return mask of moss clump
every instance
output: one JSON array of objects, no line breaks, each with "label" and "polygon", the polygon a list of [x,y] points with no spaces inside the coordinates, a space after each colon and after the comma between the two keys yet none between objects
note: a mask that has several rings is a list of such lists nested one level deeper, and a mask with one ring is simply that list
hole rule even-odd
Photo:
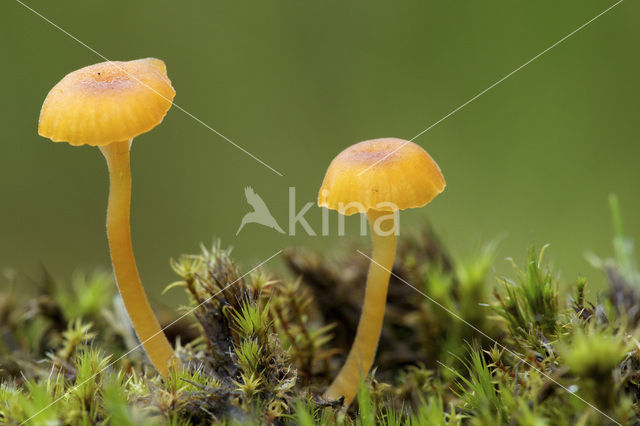
[{"label": "moss clump", "polygon": [[373,373],[361,386],[357,401],[348,411],[319,398],[348,350],[358,317],[368,260],[350,249],[335,260],[293,249],[284,254],[291,276],[277,277],[262,269],[244,275],[231,258],[230,252],[217,245],[196,255],[186,255],[171,263],[179,278],[166,291],[185,291],[190,301],[183,311],[185,318],[163,315],[171,341],[178,340],[177,353],[185,367],[164,379],[155,374],[139,351],[131,350],[138,345],[107,274],[75,275],[70,283],[56,283],[45,273],[29,295],[19,277],[8,273],[0,304],[0,424],[17,425],[28,419],[34,424],[96,425],[313,424],[479,424],[637,424],[640,420],[640,353],[637,342],[639,302],[633,248],[620,234],[616,236],[616,260],[592,261],[604,271],[608,286],[593,296],[584,277],[569,285],[560,284],[544,260],[543,251],[531,250],[521,268],[514,263],[514,276],[490,282],[489,271],[494,259],[491,245],[470,260],[453,260],[430,230],[401,241],[389,292],[385,324]]}]

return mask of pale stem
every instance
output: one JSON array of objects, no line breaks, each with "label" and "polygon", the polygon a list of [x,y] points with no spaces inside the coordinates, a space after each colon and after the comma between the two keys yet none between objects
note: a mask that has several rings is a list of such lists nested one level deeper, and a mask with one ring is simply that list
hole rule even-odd
[{"label": "pale stem", "polygon": [[[372,261],[369,267],[365,290],[364,302],[354,342],[344,365],[324,395],[325,399],[336,400],[344,396],[344,405],[348,406],[354,398],[361,382],[365,379],[371,368],[376,352],[382,327],[389,279],[394,260],[396,248],[396,232],[383,232],[390,235],[381,235],[376,233],[374,225],[377,219],[391,213],[372,210],[368,210],[367,215],[372,235]],[[388,230],[395,225],[393,220],[387,219],[380,227],[382,231]]]},{"label": "pale stem", "polygon": [[139,339],[150,360],[159,373],[166,377],[170,367],[181,367],[173,349],[162,330],[144,291],[135,261],[131,238],[130,223],[131,185],[130,160],[130,150],[131,140],[109,144],[100,148],[107,161],[110,177],[110,184],[107,219],[107,232],[112,262],[117,284],[127,312]]}]

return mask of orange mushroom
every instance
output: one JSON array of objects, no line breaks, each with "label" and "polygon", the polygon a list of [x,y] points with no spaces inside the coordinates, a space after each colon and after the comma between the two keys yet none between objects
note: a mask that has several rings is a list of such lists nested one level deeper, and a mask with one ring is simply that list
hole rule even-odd
[{"label": "orange mushroom", "polygon": [[158,59],[149,58],[125,62],[105,62],[89,66],[73,72],[64,77],[48,94],[41,109],[38,131],[40,135],[57,142],[67,142],[72,145],[99,146],[107,161],[110,177],[110,186],[107,219],[107,232],[112,262],[119,290],[137,335],[153,365],[163,376],[167,376],[170,366],[179,366],[179,362],[163,332],[147,298],[138,273],[132,246],[130,228],[131,179],[130,166],[130,150],[133,138],[152,129],[161,122],[172,104],[175,92],[167,75],[164,62]]},{"label": "orange mushroom", "polygon": [[362,310],[354,342],[343,367],[323,396],[330,401],[344,397],[344,403],[347,407],[356,395],[360,382],[370,371],[377,348],[383,321],[389,279],[395,255],[398,226],[396,216],[399,210],[424,206],[445,189],[446,183],[437,164],[422,148],[411,142],[393,138],[387,138],[360,142],[342,151],[330,164],[319,192],[318,205],[335,210],[344,215],[363,213],[367,215],[372,235],[373,254],[368,273]]}]

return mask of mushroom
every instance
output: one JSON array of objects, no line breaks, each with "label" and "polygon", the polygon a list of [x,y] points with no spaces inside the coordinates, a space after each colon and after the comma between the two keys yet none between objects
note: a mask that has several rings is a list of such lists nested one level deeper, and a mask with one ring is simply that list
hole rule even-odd
[{"label": "mushroom", "polygon": [[172,104],[175,92],[167,75],[164,61],[153,58],[123,62],[105,62],[82,68],[67,75],[48,93],[41,110],[38,129],[39,134],[56,142],[67,142],[72,145],[83,145],[98,146],[106,159],[110,177],[110,185],[107,218],[107,232],[112,262],[118,287],[134,329],[154,367],[164,376],[168,374],[170,366],[180,366],[172,348],[162,330],[147,298],[139,276],[132,247],[130,225],[131,180],[130,165],[130,150],[133,138],[152,129],[161,122]]},{"label": "mushroom", "polygon": [[360,142],[345,149],[330,164],[319,192],[318,206],[335,210],[346,216],[362,212],[367,215],[372,235],[373,254],[368,273],[362,310],[353,345],[341,370],[323,396],[328,400],[337,400],[343,396],[345,407],[350,404],[357,392],[358,386],[370,371],[377,348],[383,321],[389,279],[394,260],[398,230],[398,210],[424,206],[445,189],[446,183],[437,164],[426,151],[414,143],[394,138],[385,138]]}]

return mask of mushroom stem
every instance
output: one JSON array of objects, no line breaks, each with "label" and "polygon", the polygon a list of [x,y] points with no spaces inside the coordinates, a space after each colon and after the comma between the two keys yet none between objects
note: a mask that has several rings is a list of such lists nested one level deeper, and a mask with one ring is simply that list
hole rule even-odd
[{"label": "mushroom stem", "polygon": [[141,282],[135,260],[131,241],[130,220],[131,186],[130,159],[131,140],[108,144],[100,148],[107,161],[110,177],[110,184],[107,219],[107,232],[112,262],[117,284],[127,312],[139,339],[150,360],[159,373],[166,377],[170,366],[179,367],[180,365],[171,346],[166,338],[148,300]]},{"label": "mushroom stem", "polygon": [[[373,363],[382,327],[386,301],[389,279],[395,256],[396,242],[395,221],[384,220],[376,226],[376,220],[383,216],[387,216],[391,213],[374,210],[369,210],[367,214],[372,236],[373,260],[370,264],[366,284],[363,306],[354,342],[345,363],[331,385],[325,392],[324,397],[329,400],[336,400],[344,395],[344,405],[348,406],[354,398],[361,382],[367,375]],[[382,232],[378,234],[376,227]]]}]

